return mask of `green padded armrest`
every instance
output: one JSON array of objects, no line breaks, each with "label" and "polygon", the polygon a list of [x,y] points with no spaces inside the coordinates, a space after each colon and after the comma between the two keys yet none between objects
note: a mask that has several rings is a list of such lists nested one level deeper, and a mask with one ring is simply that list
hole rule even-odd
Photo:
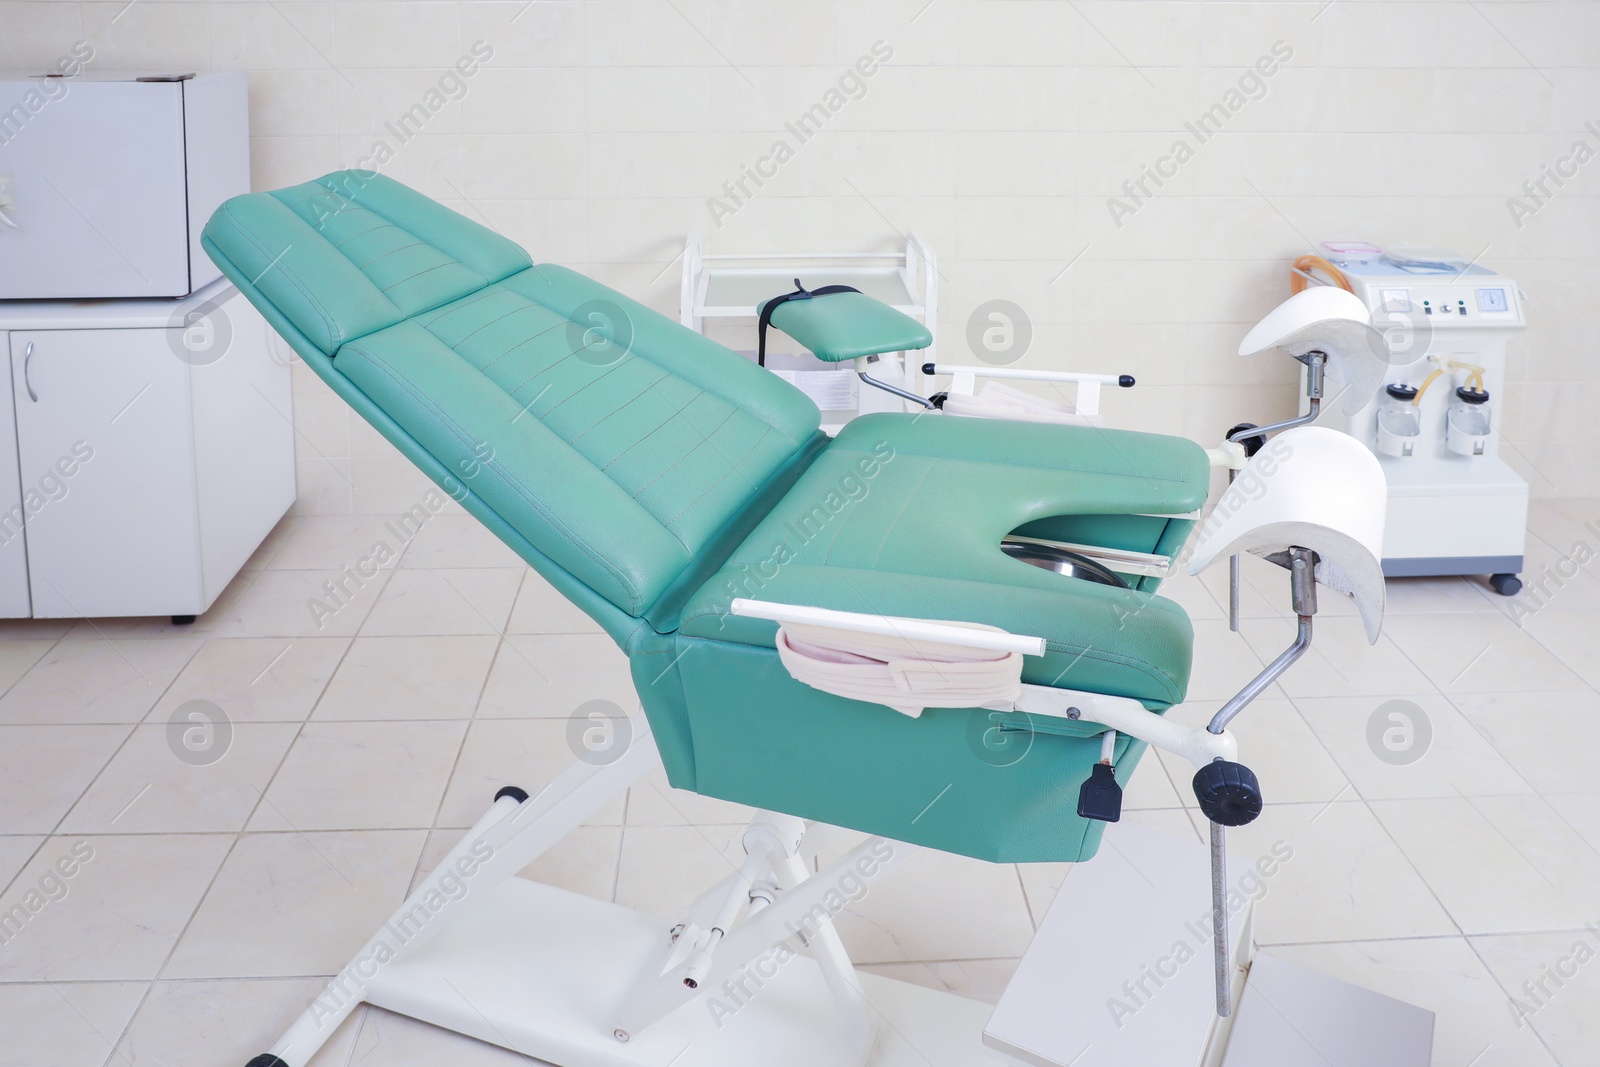
[{"label": "green padded armrest", "polygon": [[820,360],[838,362],[884,353],[924,349],[932,343],[932,335],[925,325],[873,298],[857,292],[843,292],[787,301],[775,307],[770,317],[771,323],[807,348]]}]

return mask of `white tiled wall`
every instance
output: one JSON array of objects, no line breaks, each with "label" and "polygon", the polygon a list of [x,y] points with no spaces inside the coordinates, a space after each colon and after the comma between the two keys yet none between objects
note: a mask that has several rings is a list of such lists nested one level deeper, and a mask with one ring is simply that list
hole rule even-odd
[{"label": "white tiled wall", "polygon": [[[972,307],[996,297],[1022,305],[1036,328],[1024,365],[1134,372],[1141,388],[1112,398],[1111,415],[1123,425],[1179,431],[1209,443],[1232,422],[1285,415],[1293,404],[1290,367],[1246,364],[1232,353],[1244,329],[1287,293],[1287,262],[1329,238],[1446,245],[1519,279],[1533,326],[1515,347],[1503,418],[1509,457],[1543,496],[1600,494],[1600,361],[1593,360],[1600,281],[1600,159],[1589,162],[1534,216],[1515,226],[1506,201],[1581,139],[1600,153],[1600,2],[1313,1],[1302,3],[1078,2],[1071,0],[497,0],[487,2],[0,2],[0,67],[43,67],[84,37],[96,46],[96,69],[250,69],[256,187],[273,188],[356,163],[384,138],[397,152],[383,170],[512,235],[541,259],[564,262],[675,314],[678,252],[686,231],[700,231],[712,251],[890,248],[902,230],[922,232],[941,255],[943,351],[960,352]],[[305,509],[379,511],[412,491],[406,466],[311,381],[299,395]],[[720,229],[706,203],[880,40],[894,57]],[[1114,225],[1107,203],[1278,42],[1293,56],[1134,216]],[[386,129],[480,40],[494,53],[464,89],[405,144]]]}]

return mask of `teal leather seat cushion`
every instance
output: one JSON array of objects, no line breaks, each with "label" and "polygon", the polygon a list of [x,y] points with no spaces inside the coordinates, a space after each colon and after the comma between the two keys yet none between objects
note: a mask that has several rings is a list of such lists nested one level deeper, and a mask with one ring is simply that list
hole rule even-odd
[{"label": "teal leather seat cushion", "polygon": [[670,627],[690,579],[710,572],[732,547],[729,537],[754,525],[749,511],[768,502],[816,451],[820,412],[800,391],[716,343],[607,287],[557,265],[535,266],[520,246],[382,175],[347,171],[284,190],[236,197],[220,207],[205,230],[206,248],[249,297],[270,309],[307,363],[408,454],[421,451],[434,478],[494,527],[504,522],[520,552],[565,590],[588,590],[628,616]]},{"label": "teal leather seat cushion", "polygon": [[874,298],[856,292],[844,292],[785,301],[774,308],[769,321],[811,351],[818,359],[829,362],[839,362],[870,355],[924,349],[932,343],[932,335],[927,326]]},{"label": "teal leather seat cushion", "polygon": [[532,265],[528,254],[514,243],[401,184],[375,174],[347,171],[274,192],[236,197],[221,205],[204,231],[234,269],[252,279],[254,286],[326,355],[333,355],[346,340],[366,335],[499,281]]},{"label": "teal leather seat cushion", "polygon": [[[820,415],[804,396],[697,334],[568,269],[547,264],[343,346],[334,365],[547,555],[631,616],[641,616],[816,429]],[[592,305],[593,325],[571,319],[586,305]]]},{"label": "teal leather seat cushion", "polygon": [[774,623],[729,614],[731,600],[740,597],[879,614],[984,623],[1047,640],[1048,653],[1026,659],[1026,681],[1133,697],[1156,707],[1182,700],[1190,669],[1192,630],[1184,610],[1157,594],[1068,578],[1008,557],[998,546],[1015,529],[1056,516],[1098,517],[1101,524],[1154,522],[1157,530],[1169,520],[1138,517],[1191,514],[1205,502],[1210,470],[1203,449],[1184,439],[1132,432],[927,415],[880,414],[852,420],[685,609],[681,630],[687,636],[772,647]]}]

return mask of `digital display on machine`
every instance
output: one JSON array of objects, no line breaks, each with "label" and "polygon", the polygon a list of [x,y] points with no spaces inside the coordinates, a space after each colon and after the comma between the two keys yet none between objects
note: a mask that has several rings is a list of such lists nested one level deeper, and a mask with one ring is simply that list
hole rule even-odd
[{"label": "digital display on machine", "polygon": [[1508,310],[1508,305],[1506,291],[1501,288],[1481,288],[1476,290],[1478,310],[1482,312],[1503,312]]}]

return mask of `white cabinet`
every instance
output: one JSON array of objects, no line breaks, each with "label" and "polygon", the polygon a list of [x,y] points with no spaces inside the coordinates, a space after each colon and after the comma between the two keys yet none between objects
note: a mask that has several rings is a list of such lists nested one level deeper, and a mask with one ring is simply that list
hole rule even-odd
[{"label": "white cabinet", "polygon": [[[0,446],[0,613],[9,617],[185,616],[202,614],[209,607],[295,498],[288,362],[277,357],[268,326],[229,283],[219,282],[184,302],[109,301],[70,305],[0,304],[0,321],[10,358],[9,402],[0,406],[0,423],[15,418],[12,463]],[[4,540],[20,517],[23,536]],[[0,441],[13,438],[0,424]]]},{"label": "white cabinet", "polygon": [[247,76],[242,72],[214,72],[168,80],[95,74],[71,78],[0,76],[0,184],[10,184],[9,206],[0,209],[0,299],[182,297],[221,277],[198,243],[205,222],[223,200],[249,190]]}]

